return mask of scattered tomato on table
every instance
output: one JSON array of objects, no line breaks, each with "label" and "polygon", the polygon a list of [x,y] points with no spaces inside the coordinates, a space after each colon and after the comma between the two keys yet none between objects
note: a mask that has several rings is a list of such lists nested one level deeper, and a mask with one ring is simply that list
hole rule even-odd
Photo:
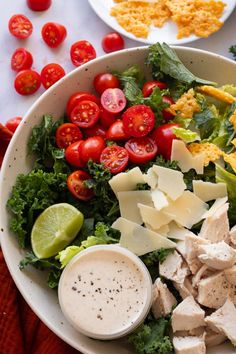
[{"label": "scattered tomato on table", "polygon": [[65,76],[65,70],[59,64],[53,63],[49,63],[51,64],[48,64],[42,69],[41,74],[41,81],[46,90],[47,89],[53,85],[55,83]]},{"label": "scattered tomato on table", "polygon": [[54,22],[47,22],[42,28],[41,34],[44,41],[48,46],[52,48],[56,48],[61,45],[61,44],[65,39],[67,35],[67,31],[65,27],[65,26],[62,25]]},{"label": "scattered tomato on table", "polygon": [[11,66],[12,70],[19,72],[19,71],[29,69],[32,67],[33,62],[33,58],[30,52],[28,51],[24,48],[17,48],[12,55],[11,60]]},{"label": "scattered tomato on table", "polygon": [[102,40],[102,45],[103,49],[106,53],[110,53],[116,51],[124,49],[125,44],[124,41],[123,37],[118,33],[116,32],[112,32],[105,35]]},{"label": "scattered tomato on table", "polygon": [[30,9],[34,11],[44,11],[48,9],[51,5],[52,4],[52,0],[27,0],[27,4]]},{"label": "scattered tomato on table", "polygon": [[25,39],[29,37],[32,34],[33,30],[33,26],[31,22],[25,15],[21,14],[15,14],[17,15],[13,15],[10,19],[8,25],[9,30],[12,35],[19,39]]},{"label": "scattered tomato on table", "polygon": [[72,63],[76,66],[80,66],[85,63],[95,58],[96,58],[96,52],[94,48],[91,43],[85,40],[82,40],[75,43],[71,46],[70,53]]}]

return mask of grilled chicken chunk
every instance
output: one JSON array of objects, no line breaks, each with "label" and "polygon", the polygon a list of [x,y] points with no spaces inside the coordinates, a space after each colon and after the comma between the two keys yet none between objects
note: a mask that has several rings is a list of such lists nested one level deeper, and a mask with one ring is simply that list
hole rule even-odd
[{"label": "grilled chicken chunk", "polygon": [[226,243],[224,241],[220,241],[220,242],[212,244],[206,245],[199,245],[198,248],[198,257],[200,261],[210,267],[218,270],[222,270],[233,266],[236,260],[236,251]]},{"label": "grilled chicken chunk", "polygon": [[174,281],[178,283],[183,283],[186,276],[189,274],[189,270],[185,263],[184,263],[183,259],[179,253],[175,251],[171,254],[169,254],[165,260],[163,262],[159,264],[159,272],[160,276],[162,276],[170,280]]},{"label": "grilled chicken chunk", "polygon": [[171,313],[172,309],[177,303],[176,299],[175,298],[172,294],[167,287],[167,285],[162,282],[160,278],[157,278],[153,286],[153,294],[152,311],[156,319],[160,318],[160,317],[164,316],[164,317]]},{"label": "grilled chicken chunk", "polygon": [[198,258],[198,249],[199,245],[204,245],[210,243],[207,240],[193,234],[186,235],[185,241],[186,257],[186,261],[189,267],[192,274],[196,274],[199,269],[201,268],[202,264],[200,260]]},{"label": "grilled chicken chunk", "polygon": [[174,337],[173,339],[173,343],[174,349],[176,354],[205,354],[206,352],[206,348],[204,340],[202,337],[190,336],[187,336],[183,337]]}]

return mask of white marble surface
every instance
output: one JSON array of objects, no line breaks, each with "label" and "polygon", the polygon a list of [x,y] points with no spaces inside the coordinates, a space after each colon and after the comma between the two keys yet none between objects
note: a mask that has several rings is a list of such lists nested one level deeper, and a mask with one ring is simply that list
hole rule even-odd
[{"label": "white marble surface", "polygon": [[[10,69],[10,59],[13,52],[17,47],[24,47],[30,50],[34,58],[33,68],[40,72],[43,66],[50,62],[56,62],[60,64],[65,68],[66,72],[73,70],[74,68],[70,61],[69,50],[72,43],[78,40],[86,39],[92,43],[96,49],[98,56],[105,54],[101,47],[101,40],[104,34],[112,30],[106,25],[94,14],[86,0],[53,0],[53,4],[48,11],[40,13],[30,11],[26,5],[26,0],[0,0],[0,122],[5,122],[9,119],[18,115],[23,116],[31,105],[45,89],[41,88],[35,95],[24,97],[17,94],[14,89],[13,85],[15,73]],[[221,29],[221,30],[207,39],[200,39],[187,45],[188,46],[211,51],[232,58],[228,51],[229,46],[236,43],[236,9]],[[67,27],[68,33],[67,39],[59,49],[51,49],[45,45],[41,38],[40,34],[42,25],[49,21],[54,21],[63,24]],[[17,13],[22,13],[28,16],[34,24],[34,30],[32,35],[29,39],[22,41],[18,40],[10,35],[8,31],[8,21],[11,16]],[[126,39],[126,47],[142,46],[139,42]]]}]

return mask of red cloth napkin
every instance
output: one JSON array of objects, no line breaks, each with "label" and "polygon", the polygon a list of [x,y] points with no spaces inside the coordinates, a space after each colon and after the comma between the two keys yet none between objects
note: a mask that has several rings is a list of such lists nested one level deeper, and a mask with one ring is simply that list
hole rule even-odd
[{"label": "red cloth napkin", "polygon": [[3,257],[2,252],[0,248],[0,354],[81,354],[60,339],[44,325],[28,306],[17,289],[10,275]]}]

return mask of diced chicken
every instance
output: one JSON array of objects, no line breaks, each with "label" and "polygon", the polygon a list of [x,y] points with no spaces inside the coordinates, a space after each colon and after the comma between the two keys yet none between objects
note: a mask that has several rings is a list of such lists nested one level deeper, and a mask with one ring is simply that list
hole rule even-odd
[{"label": "diced chicken", "polygon": [[236,345],[236,310],[235,306],[231,300],[227,299],[223,306],[209,316],[205,318],[205,321],[208,326],[213,330],[217,330],[224,334],[232,343],[234,345]]},{"label": "diced chicken", "polygon": [[234,266],[230,268],[225,270],[224,273],[227,280],[230,284],[235,285],[236,285],[236,265],[234,265]]},{"label": "diced chicken", "polygon": [[189,296],[183,300],[174,310],[172,316],[172,326],[173,332],[184,330],[191,330],[195,328],[197,328],[201,326],[204,326],[205,322],[204,321],[205,313],[203,309],[199,306],[192,296]]},{"label": "diced chicken", "polygon": [[174,337],[173,339],[173,343],[174,349],[176,354],[205,354],[206,352],[206,348],[205,343],[203,338],[194,336],[188,336],[184,337]]},{"label": "diced chicken", "polygon": [[183,284],[182,282],[181,284],[173,281],[173,284],[178,291],[183,300],[184,299],[189,296],[191,295],[195,298],[197,296],[197,292],[192,285],[192,284],[189,277],[186,277]]},{"label": "diced chicken", "polygon": [[229,237],[229,222],[227,213],[229,205],[230,204],[226,203],[219,207],[213,215],[206,218],[203,223],[201,229],[199,236],[210,241],[212,243],[216,243],[222,241],[229,243],[230,238]]},{"label": "diced chicken", "polygon": [[226,298],[229,296],[232,290],[232,286],[227,280],[223,271],[212,275],[204,279],[201,279],[198,286],[198,295],[197,299],[200,304],[207,307],[211,308],[216,309],[220,308],[224,303]]},{"label": "diced chicken", "polygon": [[195,328],[191,330],[187,331],[179,331],[175,332],[175,334],[174,335],[178,337],[192,336],[203,337],[205,336],[205,331],[206,327],[204,326],[200,326],[202,327]]},{"label": "diced chicken", "polygon": [[199,245],[204,245],[210,243],[207,240],[193,234],[188,234],[185,239],[186,259],[186,261],[189,267],[192,274],[196,274],[199,269],[201,268],[202,264],[200,260],[198,258],[198,249]]},{"label": "diced chicken", "polygon": [[236,251],[226,243],[224,241],[220,241],[220,242],[207,245],[199,245],[198,250],[199,258],[201,262],[212,268],[219,270],[221,270],[232,267],[234,265],[236,258]]},{"label": "diced chicken", "polygon": [[185,278],[188,274],[189,272],[188,268],[184,262],[182,257],[181,256],[178,252],[174,251],[174,252],[168,255],[164,262],[160,263],[159,266],[159,272],[160,276],[162,276],[170,280],[175,281],[178,283],[183,283]]},{"label": "diced chicken", "polygon": [[192,285],[194,288],[197,287],[200,281],[207,272],[208,276],[210,275],[209,273],[209,269],[207,265],[204,264],[192,278]]},{"label": "diced chicken", "polygon": [[229,234],[230,236],[230,240],[234,246],[235,244],[236,246],[236,225],[232,228],[231,229]]},{"label": "diced chicken", "polygon": [[205,337],[205,342],[207,347],[210,347],[215,346],[221,344],[226,341],[227,337],[224,334],[217,332],[214,331],[209,328],[206,328]]},{"label": "diced chicken", "polygon": [[167,287],[167,285],[162,282],[160,278],[157,278],[154,284],[153,289],[153,294],[152,311],[156,319],[160,318],[160,317],[164,316],[164,317],[171,313],[171,312],[173,308],[177,303],[176,299],[175,298],[172,294]]}]

